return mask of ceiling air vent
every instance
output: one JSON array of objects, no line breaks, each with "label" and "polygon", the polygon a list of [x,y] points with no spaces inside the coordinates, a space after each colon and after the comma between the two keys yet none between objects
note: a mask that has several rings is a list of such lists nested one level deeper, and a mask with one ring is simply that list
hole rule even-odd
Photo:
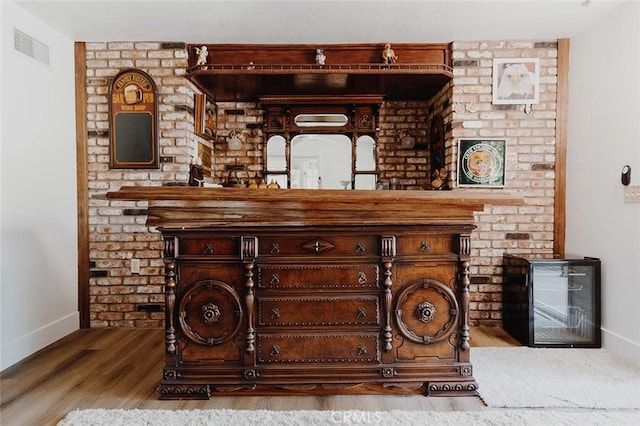
[{"label": "ceiling air vent", "polygon": [[49,65],[49,47],[45,44],[35,39],[29,35],[15,28],[14,29],[14,44],[15,50],[24,54],[44,64]]}]

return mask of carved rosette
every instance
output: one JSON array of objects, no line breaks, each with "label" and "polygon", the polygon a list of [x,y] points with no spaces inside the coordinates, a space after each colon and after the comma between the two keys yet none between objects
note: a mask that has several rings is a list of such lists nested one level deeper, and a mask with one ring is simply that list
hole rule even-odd
[{"label": "carved rosette", "polygon": [[419,304],[416,309],[416,315],[419,320],[424,323],[432,321],[435,317],[437,312],[435,306],[431,303],[427,301]]},{"label": "carved rosette", "polygon": [[201,309],[202,321],[206,324],[211,325],[217,322],[220,318],[221,313],[219,307],[212,303],[208,303],[203,305]]},{"label": "carved rosette", "polygon": [[392,378],[394,377],[396,373],[394,368],[387,367],[382,369],[381,373],[384,378]]}]

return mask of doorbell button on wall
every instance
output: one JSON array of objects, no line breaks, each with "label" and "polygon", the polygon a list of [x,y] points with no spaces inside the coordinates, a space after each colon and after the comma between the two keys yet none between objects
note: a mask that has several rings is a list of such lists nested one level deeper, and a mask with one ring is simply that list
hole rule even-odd
[{"label": "doorbell button on wall", "polygon": [[625,165],[622,170],[621,179],[621,183],[626,186],[630,184],[631,178],[630,173],[631,175],[631,168],[629,165]]}]

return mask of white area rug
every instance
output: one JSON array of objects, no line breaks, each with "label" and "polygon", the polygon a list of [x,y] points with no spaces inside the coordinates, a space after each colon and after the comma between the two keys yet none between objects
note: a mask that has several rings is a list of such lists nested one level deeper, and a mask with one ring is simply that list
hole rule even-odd
[{"label": "white area rug", "polygon": [[471,358],[474,376],[478,384],[480,396],[489,407],[524,408],[544,407],[549,408],[566,407],[570,408],[631,409],[640,410],[640,364],[633,364],[602,349],[574,349],[514,347],[483,347],[471,349]]},{"label": "white area rug", "polygon": [[150,426],[202,426],[206,425],[235,426],[300,426],[323,425],[390,425],[415,426],[435,425],[439,426],[484,425],[500,426],[567,425],[583,426],[588,425],[637,426],[640,422],[640,412],[616,411],[574,410],[551,411],[545,410],[520,410],[490,409],[478,411],[452,412],[395,411],[383,412],[348,411],[274,411],[260,410],[254,411],[232,410],[113,410],[92,409],[71,412],[58,426]]}]

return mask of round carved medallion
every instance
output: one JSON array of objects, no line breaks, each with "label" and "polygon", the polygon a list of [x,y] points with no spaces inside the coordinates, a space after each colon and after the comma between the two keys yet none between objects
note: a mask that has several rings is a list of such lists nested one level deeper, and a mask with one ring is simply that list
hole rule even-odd
[{"label": "round carved medallion", "polygon": [[225,283],[214,280],[207,280],[198,282],[190,286],[180,300],[178,308],[178,319],[181,330],[189,339],[199,344],[211,346],[223,343],[234,337],[240,329],[242,316],[242,306],[239,296],[233,287]]},{"label": "round carved medallion", "polygon": [[459,309],[455,295],[450,287],[436,280],[424,278],[410,282],[399,291],[394,307],[395,314],[400,334],[413,342],[421,344],[430,344],[448,338],[455,328],[458,321]]}]

